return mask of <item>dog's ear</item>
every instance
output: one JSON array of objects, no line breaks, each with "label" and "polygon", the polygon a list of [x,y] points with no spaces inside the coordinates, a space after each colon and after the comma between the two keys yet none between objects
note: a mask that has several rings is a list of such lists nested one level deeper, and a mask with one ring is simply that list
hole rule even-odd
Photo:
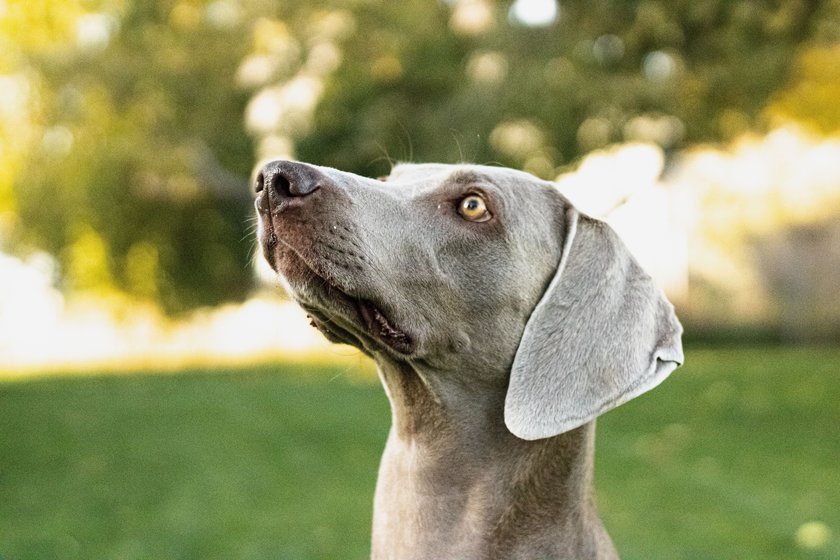
[{"label": "dog's ear", "polygon": [[640,267],[615,233],[607,224],[581,214],[567,202],[563,223],[563,247],[557,271],[527,322],[512,367],[506,398],[504,415],[506,426],[516,436],[528,440],[550,437],[582,425],[599,415],[655,387],[683,362],[681,339],[682,328],[671,305],[653,281]]}]

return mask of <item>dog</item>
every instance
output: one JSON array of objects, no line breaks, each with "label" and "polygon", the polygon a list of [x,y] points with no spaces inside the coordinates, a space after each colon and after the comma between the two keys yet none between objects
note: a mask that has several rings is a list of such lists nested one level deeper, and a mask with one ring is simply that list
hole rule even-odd
[{"label": "dog", "polygon": [[595,510],[592,487],[595,417],[659,385],[683,360],[680,324],[671,305],[609,226],[578,211],[552,184],[516,170],[476,165],[400,164],[382,181],[300,162],[274,161],[261,168],[255,182],[259,242],[265,257],[293,299],[305,309],[315,325],[329,340],[355,346],[374,360],[391,405],[392,423],[380,466],[375,496],[371,555],[374,560],[491,559],[613,559],[619,557]]}]

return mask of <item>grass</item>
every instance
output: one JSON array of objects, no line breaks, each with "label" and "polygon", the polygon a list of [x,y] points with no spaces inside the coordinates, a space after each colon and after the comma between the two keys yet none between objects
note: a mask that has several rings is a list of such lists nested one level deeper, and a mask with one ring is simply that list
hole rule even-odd
[{"label": "grass", "polygon": [[[688,352],[686,366],[657,389],[604,416],[600,422],[597,465],[599,497],[604,519],[625,559],[713,559],[732,558],[791,559],[840,559],[840,362],[840,349],[731,348]],[[822,547],[813,550],[798,546],[794,537],[800,525],[812,521],[825,522],[834,534]]]},{"label": "grass", "polygon": [[[5,560],[44,559],[366,559],[372,500],[378,462],[390,417],[384,393],[375,382],[363,382],[325,366],[279,366],[215,372],[188,371],[176,376],[142,374],[45,379],[0,383],[0,557]],[[749,558],[814,560],[840,557],[840,349],[747,348],[689,351],[686,365],[655,391],[617,409],[600,419],[596,471],[599,505],[606,524],[624,560]],[[797,528],[811,520],[826,524],[833,534],[815,550],[796,543]]]}]

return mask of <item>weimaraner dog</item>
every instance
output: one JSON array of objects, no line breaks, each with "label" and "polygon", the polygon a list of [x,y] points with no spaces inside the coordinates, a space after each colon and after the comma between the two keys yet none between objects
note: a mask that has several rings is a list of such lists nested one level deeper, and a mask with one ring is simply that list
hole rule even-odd
[{"label": "weimaraner dog", "polygon": [[653,388],[682,362],[681,327],[671,305],[606,224],[581,213],[550,184],[520,171],[475,165],[398,164],[384,182],[299,162],[275,161],[263,166],[256,179],[260,243],[265,257],[317,328],[331,341],[353,345],[374,359],[392,407],[392,425],[381,462],[374,502],[372,558],[376,560],[571,559],[615,559],[617,554],[595,510],[592,486],[595,417]]}]

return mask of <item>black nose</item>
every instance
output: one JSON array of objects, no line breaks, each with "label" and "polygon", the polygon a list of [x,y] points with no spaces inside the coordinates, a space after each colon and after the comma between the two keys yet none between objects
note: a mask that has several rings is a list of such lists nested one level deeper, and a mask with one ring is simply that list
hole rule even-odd
[{"label": "black nose", "polygon": [[314,166],[292,161],[278,160],[267,164],[261,169],[256,178],[255,191],[259,193],[268,188],[276,195],[280,197],[303,197],[311,194],[329,182],[329,177]]}]

